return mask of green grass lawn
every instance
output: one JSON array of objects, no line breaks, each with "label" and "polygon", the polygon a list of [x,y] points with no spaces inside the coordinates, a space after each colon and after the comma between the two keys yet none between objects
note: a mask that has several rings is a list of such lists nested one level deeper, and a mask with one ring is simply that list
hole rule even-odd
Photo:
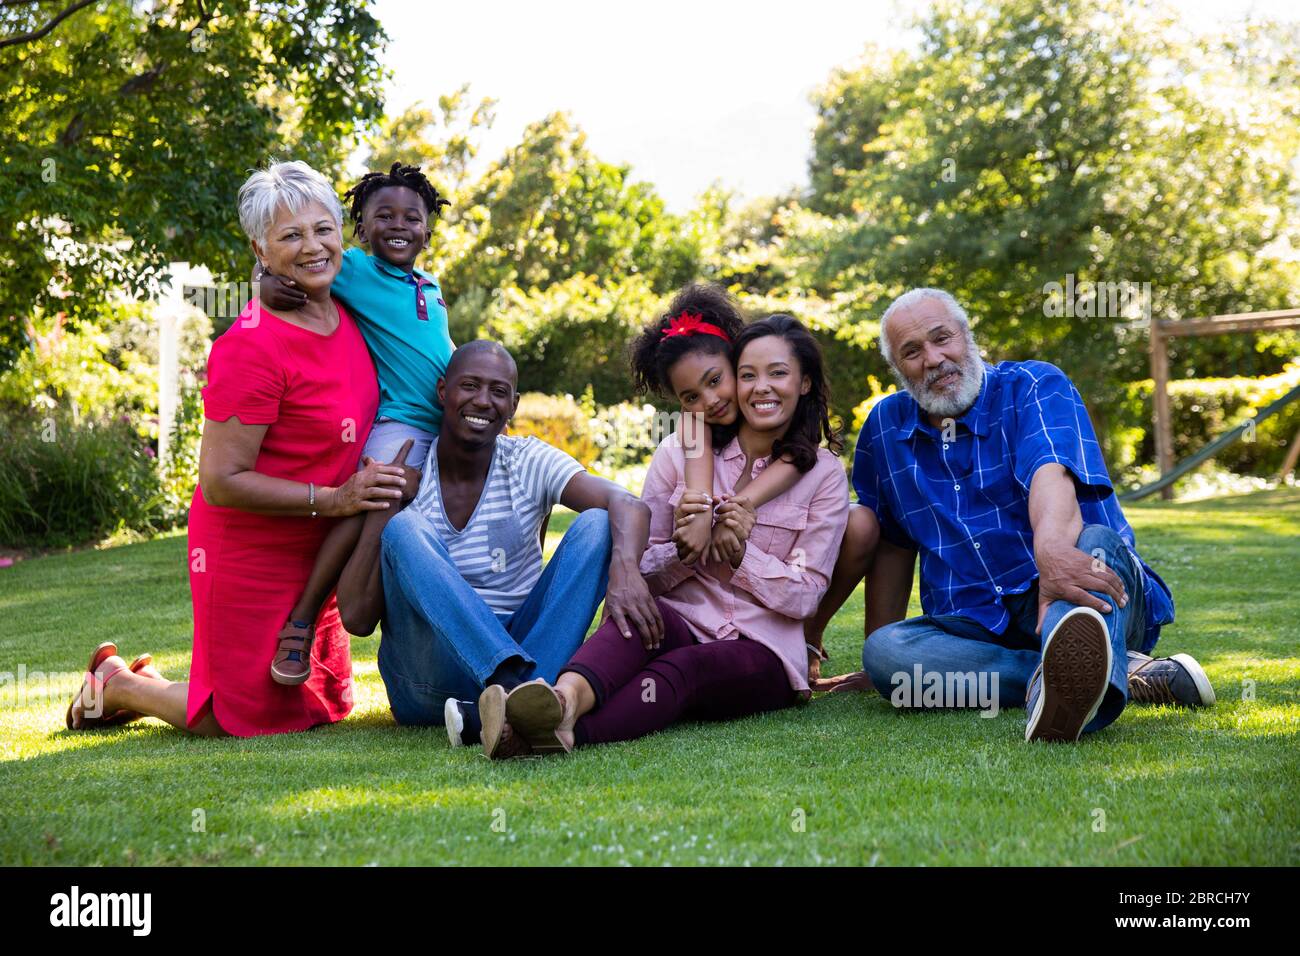
[{"label": "green grass lawn", "polygon": [[[443,729],[402,729],[392,724],[376,663],[377,637],[354,640],[357,711],[341,724],[306,733],[249,740],[196,740],[152,720],[109,731],[79,734],[63,730],[63,712],[91,646],[113,638],[127,657],[150,649],[167,677],[184,679],[189,660],[190,616],[184,537],[30,560],[0,572],[0,696],[0,864],[985,864],[1300,864],[1300,622],[1300,491],[1285,490],[1207,502],[1129,507],[1144,555],[1174,588],[1179,620],[1161,639],[1163,653],[1190,652],[1204,663],[1220,699],[1207,713],[1134,706],[1114,725],[1076,746],[1026,746],[1023,712],[899,714],[880,697],[855,694],[821,698],[802,708],[725,724],[683,726],[641,741],[582,750],[567,757],[490,763],[474,750],[450,750]],[[855,669],[863,640],[860,596],[840,613],[828,640],[834,672]],[[557,515],[550,545],[566,522]]]}]

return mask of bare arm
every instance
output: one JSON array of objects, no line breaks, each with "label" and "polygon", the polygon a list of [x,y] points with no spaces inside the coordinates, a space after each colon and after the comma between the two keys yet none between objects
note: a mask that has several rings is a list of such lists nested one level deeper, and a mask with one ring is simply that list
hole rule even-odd
[{"label": "bare arm", "polygon": [[745,488],[743,496],[734,496],[747,498],[753,509],[757,509],[792,488],[802,476],[793,464],[783,459],[777,459],[769,464],[760,475]]},{"label": "bare arm", "polygon": [[711,437],[711,431],[698,414],[686,413],[682,419],[682,443],[684,454],[684,479],[687,490],[701,492],[711,495],[713,488],[713,461]]},{"label": "bare arm", "polygon": [[1039,573],[1039,629],[1047,606],[1055,600],[1063,600],[1105,613],[1110,611],[1110,605],[1088,591],[1106,593],[1122,607],[1128,602],[1122,581],[1105,563],[1078,549],[1075,544],[1083,528],[1083,523],[1073,479],[1064,466],[1054,463],[1042,465],[1033,475],[1029,491],[1029,515],[1033,533],[1035,560]]},{"label": "bare arm", "polygon": [[[684,479],[684,461],[678,460],[676,444],[679,440],[675,434],[662,442],[653,456],[644,481],[641,499],[650,509],[650,526],[649,545],[642,557],[640,570],[653,596],[667,593],[697,573],[695,566],[684,564],[680,559],[677,542],[673,540],[674,530],[674,508],[671,501],[679,482]],[[711,511],[711,506],[704,504],[703,509]],[[684,492],[683,498],[692,493]]]},{"label": "bare arm", "polygon": [[741,494],[720,496],[721,506],[718,510],[710,538],[710,547],[706,556],[709,561],[726,561],[737,565],[744,545],[735,532],[728,527],[722,517],[738,508],[744,508],[756,519],[757,509],[793,487],[802,476],[794,465],[781,458],[770,465],[755,479],[746,486]]},{"label": "bare arm", "polygon": [[209,504],[261,514],[303,516],[313,513],[331,517],[345,516],[362,511],[389,509],[389,502],[400,499],[404,480],[400,468],[374,464],[351,476],[340,487],[316,486],[314,508],[308,483],[272,477],[254,470],[259,450],[269,425],[244,425],[236,415],[223,422],[205,419],[200,452],[199,479],[204,498]]},{"label": "bare arm", "polygon": [[387,524],[415,495],[419,485],[420,472],[404,463],[413,443],[409,438],[402,446],[391,464],[403,470],[407,479],[406,490],[396,508],[373,511],[366,515],[360,536],[340,576],[337,587],[336,598],[344,628],[351,634],[362,636],[372,634],[384,612],[384,597],[380,561],[382,533]]},{"label": "bare arm", "polygon": [[714,469],[710,429],[703,422],[701,415],[689,413],[683,416],[681,433],[684,456],[683,472],[685,489],[675,512],[675,517],[682,518],[673,534],[673,541],[677,544],[679,557],[684,564],[693,564],[705,557],[709,547],[713,523],[712,504]]}]

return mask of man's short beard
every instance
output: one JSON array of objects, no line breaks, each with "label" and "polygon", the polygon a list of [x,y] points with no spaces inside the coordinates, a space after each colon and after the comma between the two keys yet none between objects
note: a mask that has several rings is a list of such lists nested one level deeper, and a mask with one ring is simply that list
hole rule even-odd
[{"label": "man's short beard", "polygon": [[[912,382],[895,367],[894,372],[896,377],[925,413],[932,416],[956,418],[966,412],[976,401],[983,382],[983,367],[973,335],[968,328],[966,332],[967,350],[961,363],[947,363],[930,373],[920,382]],[[925,385],[925,380],[933,381],[951,372],[955,368],[960,374],[961,378],[956,391],[945,394],[934,393]]]}]

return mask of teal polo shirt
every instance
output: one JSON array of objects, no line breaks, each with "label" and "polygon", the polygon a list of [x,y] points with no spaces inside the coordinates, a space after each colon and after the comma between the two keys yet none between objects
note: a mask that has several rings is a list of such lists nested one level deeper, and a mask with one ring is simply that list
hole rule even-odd
[{"label": "teal polo shirt", "polygon": [[380,392],[377,419],[386,417],[434,433],[439,431],[443,413],[436,394],[437,382],[444,374],[453,349],[449,333],[447,310],[438,281],[418,268],[411,274],[355,246],[344,253],[341,268],[331,287],[331,293],[345,305],[357,323],[375,362]]}]

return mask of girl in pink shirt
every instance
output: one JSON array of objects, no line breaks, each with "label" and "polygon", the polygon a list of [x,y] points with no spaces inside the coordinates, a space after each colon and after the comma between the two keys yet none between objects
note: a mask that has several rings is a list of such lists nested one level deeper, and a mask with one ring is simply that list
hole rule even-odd
[{"label": "girl in pink shirt", "polygon": [[794,485],[752,511],[730,500],[719,509],[719,520],[737,539],[723,558],[683,563],[690,546],[674,540],[674,508],[686,488],[686,456],[677,433],[664,440],[653,458],[642,495],[652,512],[650,542],[640,566],[656,598],[658,620],[640,622],[635,634],[607,620],[567,664],[554,687],[538,680],[480,703],[485,753],[497,758],[640,737],[684,719],[729,719],[788,706],[809,696],[803,620],[815,613],[835,565],[848,515],[848,482],[836,453],[842,446],[829,418],[829,395],[820,347],[805,327],[790,316],[775,315],[746,327],[735,340],[736,401],[741,417],[737,431],[714,459],[713,495],[730,499],[750,486],[774,460],[790,461],[800,476]]}]

